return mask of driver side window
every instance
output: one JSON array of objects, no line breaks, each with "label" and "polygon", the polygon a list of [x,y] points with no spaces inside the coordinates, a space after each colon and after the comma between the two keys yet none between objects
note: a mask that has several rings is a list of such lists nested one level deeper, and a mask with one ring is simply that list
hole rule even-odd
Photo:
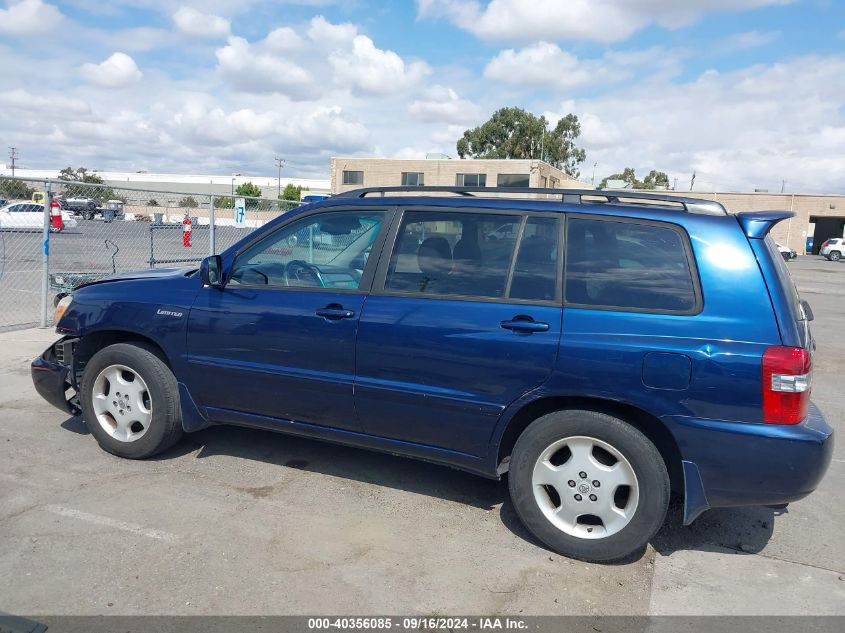
[{"label": "driver side window", "polygon": [[316,214],[295,221],[269,235],[240,253],[235,261],[229,281],[230,285],[346,289],[357,289],[371,250],[384,218],[384,213],[379,211],[356,210]]}]

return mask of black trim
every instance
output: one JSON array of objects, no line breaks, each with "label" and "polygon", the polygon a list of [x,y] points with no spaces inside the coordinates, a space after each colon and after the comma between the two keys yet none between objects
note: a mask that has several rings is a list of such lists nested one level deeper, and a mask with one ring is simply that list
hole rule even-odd
[{"label": "black trim", "polygon": [[[425,186],[420,187],[402,186],[360,188],[340,193],[334,197],[364,199],[370,194],[377,193],[383,197],[390,193],[412,192],[417,193],[452,193],[465,196],[473,196],[478,193],[509,194],[542,194],[560,196],[561,202],[573,204],[592,203],[601,204],[618,204],[623,200],[632,200],[673,204],[678,205],[687,213],[724,216],[729,214],[724,206],[717,201],[650,192],[627,190],[558,189],[554,188],[510,187],[481,187]],[[582,201],[583,196],[594,198],[604,198],[606,202]]]},{"label": "black trim", "polygon": [[[566,284],[566,275],[563,279],[563,308],[574,308],[615,312],[624,312],[684,316],[694,316],[700,314],[704,307],[704,300],[698,268],[687,231],[683,226],[670,222],[656,220],[626,217],[573,213],[566,213],[566,237],[568,245],[570,219],[581,219],[610,222],[637,224],[657,227],[671,230],[679,235],[686,257],[694,294],[695,302],[692,308],[688,310],[672,310],[645,308],[630,306],[623,307],[573,303],[566,300],[565,292]],[[568,260],[568,249],[566,249],[567,258]]]}]

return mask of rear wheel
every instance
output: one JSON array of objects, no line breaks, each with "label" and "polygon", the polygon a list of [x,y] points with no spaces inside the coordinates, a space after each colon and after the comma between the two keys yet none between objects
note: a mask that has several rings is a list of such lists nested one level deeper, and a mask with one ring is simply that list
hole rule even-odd
[{"label": "rear wheel", "polygon": [[840,260],[841,256],[841,255],[840,251],[831,251],[828,256],[828,259],[835,262]]},{"label": "rear wheel", "polygon": [[80,395],[85,422],[102,449],[119,456],[132,459],[146,458],[166,450],[181,437],[182,431],[177,382],[170,369],[151,347],[140,343],[119,343],[101,349],[88,362],[83,376]]},{"label": "rear wheel", "polygon": [[667,469],[657,448],[638,430],[621,420],[606,414],[583,410],[568,410],[548,414],[534,421],[519,438],[512,452],[509,473],[510,494],[518,515],[533,534],[554,551],[573,558],[595,562],[608,562],[624,558],[642,549],[662,525],[668,506],[670,490]]}]

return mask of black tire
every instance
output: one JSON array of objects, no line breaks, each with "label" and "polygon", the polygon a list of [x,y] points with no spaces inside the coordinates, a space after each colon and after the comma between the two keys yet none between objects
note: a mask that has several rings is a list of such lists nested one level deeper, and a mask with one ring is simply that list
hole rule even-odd
[{"label": "black tire", "polygon": [[[153,347],[138,342],[113,344],[98,351],[88,362],[82,378],[80,396],[84,418],[87,426],[101,448],[112,454],[129,459],[144,459],[162,452],[176,443],[182,437],[182,424],[177,382],[171,370]],[[147,431],[138,439],[130,442],[114,439],[98,422],[92,403],[92,396],[95,380],[102,370],[114,364],[127,366],[139,375],[146,384],[151,404],[151,420]]]},{"label": "black tire", "polygon": [[839,261],[841,257],[841,253],[838,251],[831,251],[828,256],[828,260],[836,262]]},{"label": "black tire", "polygon": [[94,217],[94,212],[88,211],[84,211],[82,214],[84,220],[92,220]]},{"label": "black tire", "polygon": [[[568,557],[591,562],[611,562],[626,558],[641,551],[663,524],[669,504],[670,484],[666,466],[659,452],[652,442],[636,428],[613,416],[588,410],[564,410],[542,416],[529,425],[518,439],[512,452],[508,476],[510,495],[518,515],[529,531],[553,551]],[[542,511],[535,498],[532,480],[534,467],[543,452],[558,440],[578,436],[594,438],[611,446],[627,459],[636,477],[639,490],[639,499],[630,521],[616,533],[602,538],[583,538],[567,533],[553,524]]]}]

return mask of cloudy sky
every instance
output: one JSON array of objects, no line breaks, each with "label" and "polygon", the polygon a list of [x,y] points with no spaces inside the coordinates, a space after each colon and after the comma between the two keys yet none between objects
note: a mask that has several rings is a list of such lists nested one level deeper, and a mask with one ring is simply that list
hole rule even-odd
[{"label": "cloudy sky", "polygon": [[696,189],[745,190],[756,188],[810,192],[845,192],[845,2],[841,0],[433,0],[378,2],[367,0],[68,0],[0,0],[0,147],[17,146],[22,167],[41,168],[82,165],[95,169],[274,175],[273,156],[286,157],[285,174],[327,178],[330,155],[418,157],[435,150],[455,156],[455,143],[465,128],[480,124],[499,106],[521,106],[554,121],[571,111],[581,118],[587,159],[580,172],[589,181],[596,162],[596,180],[630,164],[643,176],[651,168],[665,170],[684,187],[695,170]]}]

